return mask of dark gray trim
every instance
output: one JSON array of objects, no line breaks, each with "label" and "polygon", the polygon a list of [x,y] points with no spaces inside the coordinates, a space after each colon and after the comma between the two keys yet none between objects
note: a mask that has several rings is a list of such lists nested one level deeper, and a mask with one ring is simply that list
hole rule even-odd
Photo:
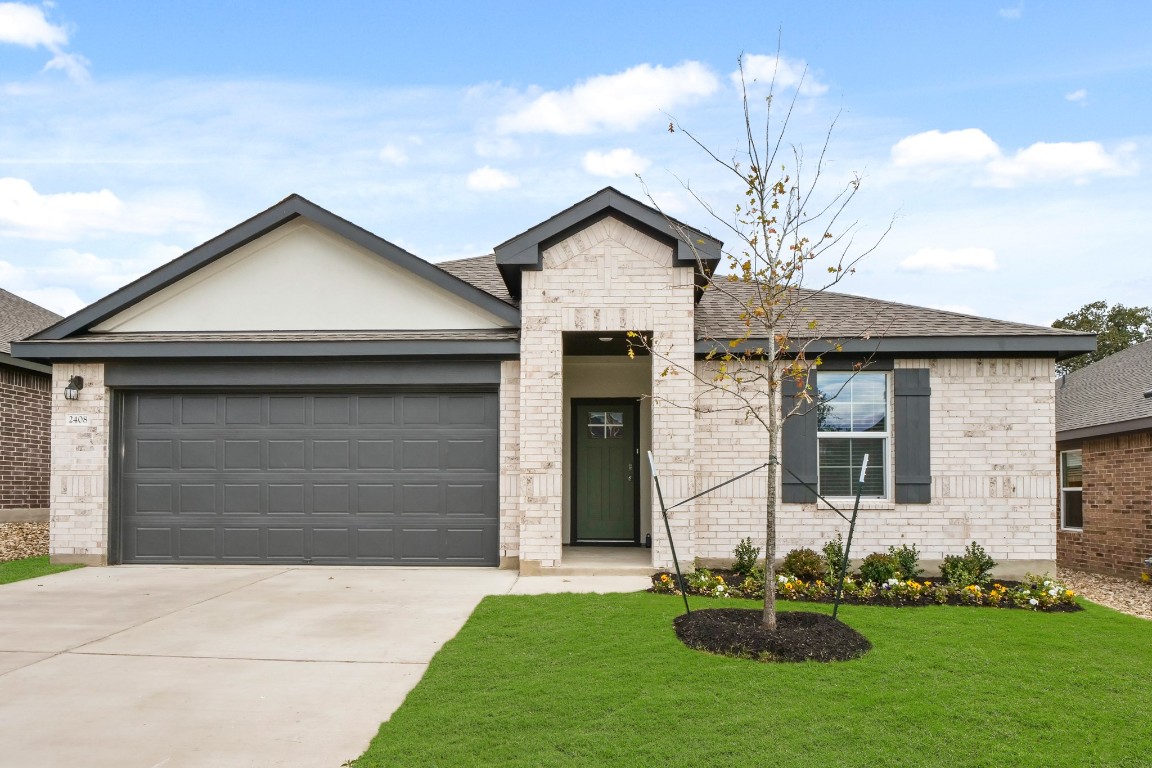
[{"label": "dark gray trim", "polygon": [[[839,342],[832,340],[816,340],[805,349],[808,357],[837,351],[852,354],[917,355],[966,355],[989,354],[993,355],[1016,354],[1039,356],[1054,356],[1058,360],[1095,349],[1095,336],[1055,335],[1049,336],[1031,335],[886,337],[871,339],[849,339]],[[748,339],[734,347],[728,347],[729,339],[697,341],[695,347],[696,356],[705,356],[710,351],[740,353],[764,347],[765,340]]]},{"label": "dark gray trim", "polygon": [[172,387],[184,389],[203,387],[287,387],[298,388],[321,387],[371,387],[417,385],[458,386],[495,391],[501,382],[499,361],[425,361],[387,362],[372,361],[302,362],[251,362],[238,363],[216,362],[115,362],[105,367],[105,385],[116,388],[137,388]]},{"label": "dark gray trim", "polygon": [[23,357],[49,361],[178,358],[265,358],[432,357],[486,357],[498,359],[518,359],[520,342],[514,340],[494,341],[437,341],[431,340],[264,342],[78,342],[59,341],[39,343],[35,341],[15,342],[15,346]]},{"label": "dark gray trim", "polygon": [[931,390],[929,369],[898,369],[893,372],[894,413],[893,433],[895,442],[895,484],[894,499],[896,503],[915,504],[927,504],[931,502],[931,423],[930,402]]},{"label": "dark gray trim", "polygon": [[385,259],[515,326],[520,322],[520,311],[465,281],[295,194],[100,300],[31,337],[32,340],[62,339],[95,325],[216,260],[255,240],[298,217],[302,217],[369,250]]},{"label": "dark gray trim", "polygon": [[122,542],[124,534],[122,527],[123,517],[121,507],[122,502],[121,475],[123,457],[122,442],[124,433],[125,393],[121,391],[113,391],[111,398],[112,409],[108,439],[109,453],[107,486],[109,497],[107,529],[108,542],[107,565],[117,565],[123,562]]},{"label": "dark gray trim", "polygon": [[[813,403],[805,403],[799,396],[800,391],[794,379],[785,376],[781,381],[781,405],[784,413],[788,413],[795,405],[801,404],[801,410],[784,421],[781,430],[781,460],[783,467],[789,471],[781,472],[782,492],[781,500],[785,503],[812,503],[816,501],[815,489],[818,483],[817,410]],[[816,373],[809,377],[814,393]]]},{"label": "dark gray trim", "polygon": [[826,356],[821,358],[821,363],[817,369],[821,371],[839,372],[860,371],[891,371],[895,365],[892,358],[876,359],[871,359],[867,356],[849,357]]},{"label": "dark gray trim", "polygon": [[[681,225],[696,242],[690,244],[678,236],[677,227],[659,211],[611,187],[607,187],[545,221],[495,247],[494,252],[497,265],[511,295],[519,299],[521,292],[520,272],[525,269],[536,271],[542,270],[542,253],[548,247],[608,215],[614,215],[672,248],[674,266],[697,266],[697,254],[702,257],[705,267],[704,279],[714,271],[721,257],[722,242],[686,225]],[[697,301],[703,286],[702,281],[698,286]]]},{"label": "dark gray trim", "polygon": [[30,361],[18,358],[6,353],[0,352],[0,364],[44,374],[51,375],[52,371],[51,366]]},{"label": "dark gray trim", "polygon": [[1088,438],[1109,436],[1124,433],[1147,430],[1152,430],[1152,416],[1124,421],[1065,430],[1056,432],[1055,437],[1058,442]]}]

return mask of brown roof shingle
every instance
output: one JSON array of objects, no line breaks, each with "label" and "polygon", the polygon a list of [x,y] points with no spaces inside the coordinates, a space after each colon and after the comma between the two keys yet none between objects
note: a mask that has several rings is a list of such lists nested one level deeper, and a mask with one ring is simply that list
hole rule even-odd
[{"label": "brown roof shingle", "polygon": [[63,318],[59,315],[11,293],[0,288],[0,353],[11,354],[10,342],[20,340],[54,324]]}]

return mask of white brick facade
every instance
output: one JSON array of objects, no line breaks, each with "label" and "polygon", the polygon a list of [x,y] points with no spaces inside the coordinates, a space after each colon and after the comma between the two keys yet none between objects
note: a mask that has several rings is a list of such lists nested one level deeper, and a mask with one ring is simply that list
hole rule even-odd
[{"label": "white brick facade", "polygon": [[[106,564],[108,557],[109,525],[109,490],[110,400],[109,391],[104,385],[104,366],[100,364],[58,364],[53,367],[52,400],[52,427],[50,555],[53,561],[92,564]],[[83,376],[84,386],[77,400],[65,400],[64,389],[73,375]],[[68,416],[87,416],[88,425],[68,425]]]},{"label": "white brick facade", "polygon": [[[1052,358],[963,358],[894,361],[896,367],[930,369],[932,498],[931,504],[897,504],[880,500],[863,501],[853,548],[860,556],[895,545],[915,544],[927,561],[959,553],[966,544],[976,539],[996,560],[1049,562],[1055,559],[1054,513],[1056,480],[1051,454],[1055,436],[1054,407],[1054,366]],[[697,504],[699,513],[696,555],[710,560],[730,560],[733,547],[745,535],[762,544],[765,536],[763,503],[766,488],[761,474],[730,485]],[[761,425],[743,422],[738,415],[698,414],[697,419],[697,462],[702,486],[714,484],[765,461],[767,438]],[[838,532],[847,533],[847,525],[833,511],[814,505],[783,504],[777,527],[779,555],[798,547],[818,548]],[[889,473],[895,453],[894,436],[888,448]],[[703,404],[714,405],[717,398],[704,398]]]},{"label": "white brick facade", "polygon": [[[519,556],[521,567],[528,571],[560,565],[563,539],[563,508],[565,493],[562,444],[564,403],[562,334],[566,331],[652,331],[655,348],[665,357],[665,365],[653,360],[651,392],[655,397],[652,408],[651,446],[658,459],[666,492],[683,498],[694,487],[692,470],[694,425],[691,411],[674,405],[689,401],[694,387],[691,375],[663,375],[666,366],[683,366],[690,371],[693,364],[693,268],[672,266],[672,249],[609,216],[543,251],[543,270],[523,272],[519,418],[519,467],[504,466],[504,471],[519,471],[518,511],[520,518]],[[694,513],[685,507],[673,516],[678,544],[690,554],[694,532]],[[667,562],[667,550],[661,526],[652,525],[657,563]]]}]

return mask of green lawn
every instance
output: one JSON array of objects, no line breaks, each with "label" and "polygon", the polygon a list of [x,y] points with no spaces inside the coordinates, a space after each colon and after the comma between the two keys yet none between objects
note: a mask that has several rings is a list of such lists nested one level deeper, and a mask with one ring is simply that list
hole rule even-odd
[{"label": "green lawn", "polygon": [[49,563],[49,556],[45,555],[36,557],[0,562],[0,585],[23,580],[30,579],[83,567],[79,565],[54,565]]},{"label": "green lawn", "polygon": [[[485,598],[461,632],[434,659],[425,676],[355,766],[650,766],[655,767],[828,766],[1077,766],[1131,767],[1152,765],[1152,623],[1092,605],[1074,614],[1043,614],[1014,610],[957,607],[897,608],[846,606],[840,617],[867,636],[876,647],[863,658],[847,663],[766,664],[713,656],[684,648],[672,633],[671,620],[683,608],[679,598],[639,593],[619,595],[502,596]],[[697,599],[694,608],[755,604]],[[830,605],[786,605],[828,612]]]}]

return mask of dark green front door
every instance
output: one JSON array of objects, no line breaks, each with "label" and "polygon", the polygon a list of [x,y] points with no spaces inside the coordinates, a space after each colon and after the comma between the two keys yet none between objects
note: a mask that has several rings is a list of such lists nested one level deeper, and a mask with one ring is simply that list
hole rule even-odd
[{"label": "dark green front door", "polygon": [[634,400],[573,400],[574,463],[573,468],[573,536],[575,543],[638,543],[639,408]]}]

